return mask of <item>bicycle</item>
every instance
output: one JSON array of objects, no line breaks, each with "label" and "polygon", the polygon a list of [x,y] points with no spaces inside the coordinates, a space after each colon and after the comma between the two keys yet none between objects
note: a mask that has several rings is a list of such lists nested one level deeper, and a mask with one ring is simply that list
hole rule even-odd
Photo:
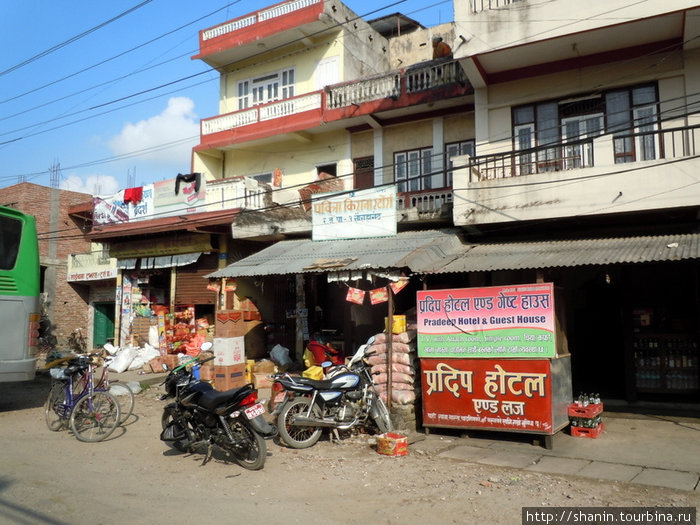
[{"label": "bicycle", "polygon": [[[109,379],[108,366],[102,364],[102,371],[94,386],[94,390],[108,392],[116,397],[120,405],[120,419],[119,424],[124,424],[132,414],[135,403],[135,396],[128,384]],[[74,395],[79,394],[87,388],[88,378],[83,372],[74,379]],[[125,402],[121,403],[121,398],[125,398]],[[96,356],[99,354],[94,354],[91,356]]]},{"label": "bicycle", "polygon": [[[108,367],[103,364],[101,374],[99,379],[94,386],[94,390],[99,391],[106,391],[118,398],[120,406],[120,418],[119,425],[124,424],[132,414],[135,403],[135,396],[128,384],[109,379]],[[79,369],[73,378],[73,396],[76,397],[84,391],[87,386],[87,377],[84,373],[84,369]],[[45,370],[64,364],[68,361],[75,359],[75,355],[62,357],[46,364]],[[98,358],[100,354],[86,354],[92,358]],[[119,399],[123,397],[127,399],[123,404]]]},{"label": "bicycle", "polygon": [[[114,396],[105,390],[94,390],[94,372],[95,366],[90,356],[79,356],[68,361],[68,365],[63,371],[62,377],[58,378],[50,390],[45,406],[46,421],[50,430],[57,431],[70,425],[71,429],[78,440],[86,442],[94,442],[101,441],[110,436],[119,424],[120,418],[120,405]],[[74,377],[80,373],[87,378],[87,388],[78,394],[74,394]]]}]

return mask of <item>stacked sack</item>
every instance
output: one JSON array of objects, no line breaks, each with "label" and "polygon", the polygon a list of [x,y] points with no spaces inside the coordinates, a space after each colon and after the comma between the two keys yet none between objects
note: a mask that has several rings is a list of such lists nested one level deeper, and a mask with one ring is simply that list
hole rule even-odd
[{"label": "stacked sack", "polygon": [[[392,403],[404,405],[413,404],[420,393],[420,382],[417,378],[417,371],[419,367],[416,344],[416,330],[410,330],[399,333],[392,334],[391,385],[392,389]],[[373,337],[365,352],[370,355],[366,360],[371,367],[371,372],[375,386],[383,400],[387,402],[388,378],[388,333],[380,333]]]}]

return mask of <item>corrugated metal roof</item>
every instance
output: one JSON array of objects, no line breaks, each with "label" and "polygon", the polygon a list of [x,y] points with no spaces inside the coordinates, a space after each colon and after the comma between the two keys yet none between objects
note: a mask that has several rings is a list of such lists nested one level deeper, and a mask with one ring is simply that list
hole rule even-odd
[{"label": "corrugated metal roof", "polygon": [[433,273],[485,271],[579,266],[672,261],[700,258],[700,234],[672,235],[611,238],[513,243],[483,244],[465,246],[461,255],[446,263]]},{"label": "corrugated metal roof", "polygon": [[403,232],[391,237],[385,237],[326,241],[298,240],[281,241],[275,244],[209,275],[209,277],[237,277],[293,274],[329,271],[342,271],[372,269],[394,269],[408,268],[415,273],[431,273],[463,252],[465,247],[461,242],[458,230],[446,229],[408,232]]}]

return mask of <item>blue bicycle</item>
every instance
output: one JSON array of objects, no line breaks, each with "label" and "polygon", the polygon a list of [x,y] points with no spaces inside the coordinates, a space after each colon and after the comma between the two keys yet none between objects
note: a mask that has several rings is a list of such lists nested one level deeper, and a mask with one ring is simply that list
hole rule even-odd
[{"label": "blue bicycle", "polygon": [[[101,441],[109,437],[120,423],[120,407],[116,398],[107,391],[94,389],[94,371],[96,367],[91,356],[80,356],[67,361],[67,366],[54,376],[55,381],[49,393],[45,406],[45,411],[47,426],[51,430],[56,432],[69,426],[78,440],[86,442],[94,442]],[[83,375],[86,379],[86,387],[77,393],[73,383]]]}]

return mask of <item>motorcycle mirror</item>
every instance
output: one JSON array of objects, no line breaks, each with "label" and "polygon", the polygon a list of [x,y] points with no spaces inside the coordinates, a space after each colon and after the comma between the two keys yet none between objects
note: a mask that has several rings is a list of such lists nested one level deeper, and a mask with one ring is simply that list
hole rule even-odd
[{"label": "motorcycle mirror", "polygon": [[165,363],[162,363],[162,368],[164,372],[170,371],[170,367]]},{"label": "motorcycle mirror", "polygon": [[323,361],[320,366],[324,368],[327,368],[332,366],[334,364],[330,361]]},{"label": "motorcycle mirror", "polygon": [[213,343],[209,341],[205,341],[200,347],[201,351],[208,351],[213,347]]}]

